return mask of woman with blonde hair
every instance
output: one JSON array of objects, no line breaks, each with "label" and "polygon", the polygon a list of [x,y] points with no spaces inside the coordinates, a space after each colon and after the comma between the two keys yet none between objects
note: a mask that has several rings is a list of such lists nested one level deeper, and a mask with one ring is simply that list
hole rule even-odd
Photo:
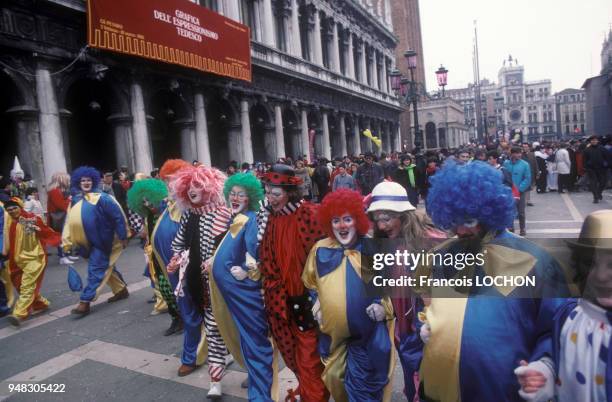
[{"label": "woman with blonde hair", "polygon": [[[48,225],[56,232],[62,232],[67,212],[68,207],[70,203],[70,175],[64,172],[57,172],[52,175],[51,183],[49,183],[47,195],[47,209]],[[58,256],[60,259],[60,264],[71,264],[79,257],[73,256],[66,256],[61,247],[58,247]]]}]

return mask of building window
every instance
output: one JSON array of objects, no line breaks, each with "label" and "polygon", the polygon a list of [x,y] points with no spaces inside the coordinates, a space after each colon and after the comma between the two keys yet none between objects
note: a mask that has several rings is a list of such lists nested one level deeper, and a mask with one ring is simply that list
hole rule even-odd
[{"label": "building window", "polygon": [[581,124],[580,127],[582,133],[584,133],[584,124]]},{"label": "building window", "polygon": [[251,40],[258,40],[258,28],[256,22],[256,5],[254,0],[243,0],[241,3],[241,9],[240,7],[241,15],[240,17],[242,22],[246,25],[250,27],[251,35]]},{"label": "building window", "polygon": [[580,112],[580,121],[584,121],[584,112]]},{"label": "building window", "polygon": [[287,52],[287,39],[285,36],[285,17],[284,2],[273,3],[275,6],[275,13],[274,17],[275,21],[275,27],[276,41],[278,49],[284,52]]},{"label": "building window", "polygon": [[299,21],[300,37],[302,48],[302,57],[303,59],[311,61],[310,50],[311,45],[309,39],[309,11],[306,5],[301,5],[299,9]]},{"label": "building window", "polygon": [[569,123],[570,119],[569,118],[569,114],[565,114],[565,122],[568,123]]},{"label": "building window", "polygon": [[568,135],[569,131],[569,125],[566,125],[565,127],[565,131]]}]

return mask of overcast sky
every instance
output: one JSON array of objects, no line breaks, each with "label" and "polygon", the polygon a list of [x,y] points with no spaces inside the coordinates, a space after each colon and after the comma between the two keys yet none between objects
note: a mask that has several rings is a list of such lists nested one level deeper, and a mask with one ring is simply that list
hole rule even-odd
[{"label": "overcast sky", "polygon": [[612,19],[612,0],[419,0],[427,84],[428,91],[437,88],[435,70],[442,64],[449,70],[447,88],[461,88],[473,81],[472,54],[474,27],[473,21],[477,19],[480,62],[480,77],[498,82],[497,75],[503,61],[510,54],[525,67],[525,80],[551,79],[553,93],[569,87],[580,88],[586,78],[598,74],[601,68],[600,55],[604,34],[608,32]]}]

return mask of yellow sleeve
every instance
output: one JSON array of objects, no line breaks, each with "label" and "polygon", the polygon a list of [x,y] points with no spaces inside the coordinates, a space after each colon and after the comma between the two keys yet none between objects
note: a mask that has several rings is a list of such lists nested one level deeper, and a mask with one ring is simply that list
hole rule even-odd
[{"label": "yellow sleeve", "polygon": [[62,232],[62,249],[66,252],[70,251],[72,249],[73,245],[71,238],[69,219],[72,206],[70,204],[66,212],[66,216]]},{"label": "yellow sleeve", "polygon": [[3,218],[3,235],[2,254],[4,255],[8,255],[9,251],[9,244],[10,240],[9,237],[10,217],[6,211],[3,212],[4,215]]},{"label": "yellow sleeve", "polygon": [[316,253],[319,245],[318,241],[312,248],[310,252],[306,261],[304,269],[302,275],[302,280],[306,288],[317,291],[318,287],[318,283],[316,261]]}]

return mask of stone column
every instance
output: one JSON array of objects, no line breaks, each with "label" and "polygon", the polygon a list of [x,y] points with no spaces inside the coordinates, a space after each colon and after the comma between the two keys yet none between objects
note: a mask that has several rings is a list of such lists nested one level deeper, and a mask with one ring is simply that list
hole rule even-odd
[{"label": "stone column", "polygon": [[224,2],[224,15],[229,18],[234,20],[240,22],[240,0],[218,0]]},{"label": "stone column", "polygon": [[314,23],[313,34],[314,40],[313,44],[314,48],[314,63],[318,65],[323,65],[322,46],[322,37],[320,15],[319,10],[313,7],[314,17]]},{"label": "stone column", "polygon": [[382,60],[383,60],[382,67],[382,86],[381,91],[386,92],[384,93],[389,93],[389,86],[388,73],[387,75],[388,69],[388,60],[383,53]]},{"label": "stone column", "polygon": [[340,52],[339,39],[338,24],[334,21],[332,45],[333,67],[333,71],[340,73],[341,70],[340,65],[340,56],[341,58]]},{"label": "stone column", "polygon": [[322,140],[323,156],[329,160],[332,158],[331,153],[331,149],[330,136],[328,120],[328,111],[322,111],[322,120],[323,136]]},{"label": "stone column", "polygon": [[361,137],[358,117],[356,115],[355,118],[353,133],[353,154],[357,156],[361,153],[362,153],[361,146]]},{"label": "stone column", "polygon": [[360,68],[361,78],[361,82],[366,85],[367,85],[367,69],[366,50],[366,46],[365,41],[361,41],[361,64]]},{"label": "stone column", "polygon": [[[272,7],[272,0],[263,0],[263,43],[271,47],[275,47],[274,24],[273,14]],[[280,26],[279,29],[283,29]]]},{"label": "stone column", "polygon": [[392,26],[392,22],[391,11],[392,13],[391,7],[390,0],[384,0],[385,2],[385,12],[384,19],[385,23],[389,26]]},{"label": "stone column", "polygon": [[251,137],[251,133],[249,111],[249,104],[248,100],[244,99],[240,101],[241,119],[241,128],[242,150],[241,155],[242,157],[240,162],[245,163],[243,162],[253,163],[253,153]]},{"label": "stone column", "polygon": [[395,127],[396,145],[396,150],[399,152],[403,151],[403,145],[401,137],[401,127],[398,123]]},{"label": "stone column", "polygon": [[309,131],[307,113],[308,113],[306,108],[302,108],[301,111],[301,155],[307,155],[309,162],[312,157],[310,154]]},{"label": "stone column", "polygon": [[228,133],[228,144],[229,158],[241,164],[242,152],[242,129],[240,124],[231,124]]},{"label": "stone column", "polygon": [[299,21],[298,0],[291,0],[291,45],[291,54],[297,57],[302,57],[302,46],[301,42]]},{"label": "stone column", "polygon": [[372,72],[372,87],[375,89],[379,89],[378,73],[377,52],[374,48],[372,51],[372,60],[371,64]]},{"label": "stone column", "polygon": [[181,145],[181,158],[186,161],[190,162],[197,159],[197,147],[195,131],[195,121],[190,119],[179,119],[173,123],[179,128]]},{"label": "stone column", "polygon": [[140,172],[150,172],[152,169],[152,165],[151,144],[147,124],[142,88],[139,83],[133,82],[130,87],[130,107],[133,120],[132,125],[133,151],[135,159],[135,171]]},{"label": "stone column", "polygon": [[36,71],[36,87],[37,99],[39,110],[39,124],[42,152],[43,165],[44,169],[44,183],[50,182],[52,175],[56,172],[66,172],[67,169],[58,106],[54,88],[49,70],[39,65]]},{"label": "stone column", "polygon": [[285,154],[284,133],[283,128],[282,111],[281,106],[282,105],[278,104],[274,106],[275,118],[275,128],[276,150],[276,159],[286,156]]},{"label": "stone column", "polygon": [[201,90],[197,90],[194,96],[195,133],[196,149],[197,159],[206,166],[211,166],[211,158],[208,131],[208,127],[204,97]]},{"label": "stone column", "polygon": [[354,54],[355,48],[354,50],[353,34],[349,29],[348,34],[348,58],[347,62],[348,70],[348,74],[349,78],[354,79],[356,78],[355,73]]},{"label": "stone column", "polygon": [[344,114],[340,114],[339,117],[340,142],[340,150],[341,156],[349,155],[348,154],[347,148],[346,133],[346,127],[345,118]]},{"label": "stone column", "polygon": [[133,148],[130,138],[131,134],[131,127],[133,123],[132,116],[124,114],[113,114],[107,118],[107,122],[112,126],[114,137],[117,166],[127,166],[131,171],[135,171],[134,161]]}]

